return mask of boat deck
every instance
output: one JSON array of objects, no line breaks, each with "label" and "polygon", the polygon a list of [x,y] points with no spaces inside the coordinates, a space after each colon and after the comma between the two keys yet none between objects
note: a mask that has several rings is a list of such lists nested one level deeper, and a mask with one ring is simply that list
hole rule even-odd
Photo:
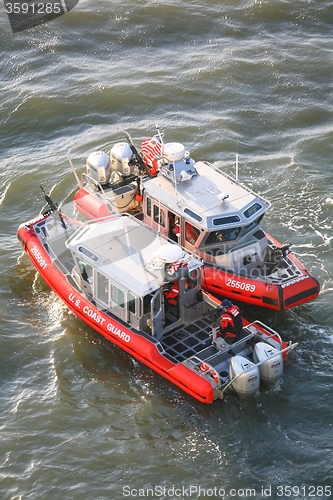
[{"label": "boat deck", "polygon": [[198,352],[211,345],[212,326],[207,318],[202,318],[188,325],[183,324],[179,325],[172,330],[164,334],[160,340],[160,342],[165,350],[165,352],[179,362],[181,362],[198,353]]}]

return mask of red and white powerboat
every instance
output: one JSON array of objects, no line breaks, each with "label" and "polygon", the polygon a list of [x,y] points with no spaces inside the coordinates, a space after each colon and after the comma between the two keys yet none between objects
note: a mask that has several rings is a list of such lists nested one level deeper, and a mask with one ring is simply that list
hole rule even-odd
[{"label": "red and white powerboat", "polygon": [[[222,397],[230,386],[239,394],[247,396],[257,391],[261,382],[267,384],[275,383],[283,374],[283,359],[296,344],[285,344],[277,333],[258,321],[251,324],[245,320],[241,339],[230,346],[225,340],[218,336],[219,317],[222,312],[219,301],[202,290],[202,259],[130,215],[112,215],[83,223],[62,215],[46,196],[52,209],[34,219],[22,224],[18,230],[18,239],[41,276],[67,307],[86,323],[112,342],[200,401],[207,403]],[[171,286],[174,290],[173,300],[169,301]]]},{"label": "red and white powerboat", "polygon": [[[74,146],[69,152],[68,156],[79,186],[75,199],[76,208],[89,219],[102,217],[112,213],[131,213],[162,234],[177,242],[182,246],[204,260],[203,288],[216,295],[278,310],[288,309],[316,298],[319,292],[319,282],[301,263],[291,251],[290,244],[282,245],[260,227],[265,213],[271,206],[269,202],[240,183],[237,173],[235,179],[205,161],[195,162],[182,144],[175,142],[164,144],[162,134],[158,133],[154,138],[142,142],[140,153],[127,130],[111,134],[100,139],[98,148],[85,153],[86,171],[79,177],[75,161],[79,160],[82,170],[82,150],[87,151],[88,143]],[[72,154],[81,150],[81,157],[74,159]],[[119,142],[120,133],[125,140]]]}]

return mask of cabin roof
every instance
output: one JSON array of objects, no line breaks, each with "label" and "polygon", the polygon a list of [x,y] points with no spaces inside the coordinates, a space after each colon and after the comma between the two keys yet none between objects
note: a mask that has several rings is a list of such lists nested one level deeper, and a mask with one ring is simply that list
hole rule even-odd
[{"label": "cabin roof", "polygon": [[[212,167],[200,161],[194,165],[199,175],[194,175],[191,179],[176,183],[162,174],[154,178],[147,180],[144,184],[147,193],[171,209],[177,207],[179,211],[183,212],[184,217],[194,222],[206,230],[210,230],[247,225],[264,213],[270,206],[249,190],[230,179]],[[251,216],[244,215],[247,209],[255,204],[259,205]],[[230,196],[223,201],[218,200],[218,193],[226,193]]]},{"label": "cabin roof", "polygon": [[75,254],[103,274],[137,295],[144,295],[159,288],[163,282],[163,274],[156,272],[149,266],[160,248],[165,245],[170,245],[169,241],[159,235],[150,228],[127,216],[119,216],[101,221],[90,221],[82,225],[66,243],[67,247]]}]

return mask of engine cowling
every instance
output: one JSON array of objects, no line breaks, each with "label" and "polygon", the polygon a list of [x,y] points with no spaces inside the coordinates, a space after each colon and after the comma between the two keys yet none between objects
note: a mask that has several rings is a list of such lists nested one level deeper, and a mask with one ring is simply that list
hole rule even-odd
[{"label": "engine cowling", "polygon": [[241,396],[249,396],[255,393],[259,389],[260,381],[260,375],[259,368],[253,363],[245,358],[237,355],[232,357],[229,370],[231,379],[236,378],[232,385],[235,391]]},{"label": "engine cowling", "polygon": [[282,355],[278,350],[264,342],[259,342],[255,345],[253,355],[253,359],[255,363],[261,363],[259,367],[261,380],[266,384],[270,385],[275,383],[283,374],[283,359]]},{"label": "engine cowling", "polygon": [[102,185],[108,184],[110,177],[111,173],[110,164],[110,158],[105,152],[101,151],[95,151],[89,155],[86,166],[87,170],[87,174]]},{"label": "engine cowling", "polygon": [[126,176],[130,175],[133,171],[135,166],[133,162],[130,161],[133,159],[133,153],[128,143],[118,143],[113,146],[110,152],[111,164],[111,169],[118,172],[123,175]]}]

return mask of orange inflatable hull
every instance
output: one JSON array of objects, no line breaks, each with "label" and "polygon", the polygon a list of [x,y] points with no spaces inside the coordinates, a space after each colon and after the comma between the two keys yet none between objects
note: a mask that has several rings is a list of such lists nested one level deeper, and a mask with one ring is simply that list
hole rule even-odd
[{"label": "orange inflatable hull", "polygon": [[[277,310],[286,310],[308,301],[315,299],[319,293],[320,289],[319,284],[315,277],[311,274],[291,252],[288,257],[302,274],[296,279],[292,279],[282,284],[269,283],[262,280],[242,277],[206,265],[204,268],[203,287],[208,291],[214,294],[235,300],[269,308]],[[282,246],[275,239],[267,235],[277,247]]]}]

